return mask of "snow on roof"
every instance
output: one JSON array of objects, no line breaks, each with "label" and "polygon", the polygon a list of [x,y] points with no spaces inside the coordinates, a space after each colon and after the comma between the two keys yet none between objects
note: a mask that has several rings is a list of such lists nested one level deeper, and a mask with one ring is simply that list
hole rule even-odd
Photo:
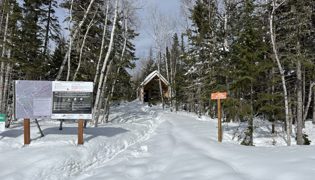
[{"label": "snow on roof", "polygon": [[154,77],[158,76],[161,80],[162,81],[167,85],[169,85],[169,82],[156,70],[154,71],[148,75],[140,85],[140,86],[144,86],[150,82]]}]

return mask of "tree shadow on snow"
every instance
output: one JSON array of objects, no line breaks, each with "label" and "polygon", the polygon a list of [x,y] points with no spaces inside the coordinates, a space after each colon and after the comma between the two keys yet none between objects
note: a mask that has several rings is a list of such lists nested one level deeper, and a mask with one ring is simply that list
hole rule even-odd
[{"label": "tree shadow on snow", "polygon": [[[89,137],[85,138],[85,141],[88,141],[96,137],[101,136],[107,137],[111,137],[128,132],[128,130],[122,128],[110,127],[99,127],[95,128],[90,128],[84,129],[84,134],[89,135],[90,135]],[[63,130],[60,131],[58,127],[50,127],[52,128],[47,128],[43,130],[43,133],[46,135],[52,134],[67,135],[77,135],[78,131],[78,128],[76,127],[63,127]]]},{"label": "tree shadow on snow", "polygon": [[21,129],[13,129],[11,130],[7,130],[5,131],[0,133],[0,139],[4,139],[2,138],[7,137],[15,138],[22,135],[23,134],[23,130]]}]

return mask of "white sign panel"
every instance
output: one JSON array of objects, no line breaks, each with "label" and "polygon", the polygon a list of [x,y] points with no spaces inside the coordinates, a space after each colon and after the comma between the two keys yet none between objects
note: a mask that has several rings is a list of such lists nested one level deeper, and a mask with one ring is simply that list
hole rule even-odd
[{"label": "white sign panel", "polygon": [[54,119],[92,119],[92,110],[93,88],[93,82],[68,82],[56,81],[52,83],[53,98],[52,114],[51,118]]},{"label": "white sign panel", "polygon": [[18,80],[16,81],[15,82],[15,117],[19,119],[20,118],[30,118],[49,117],[51,116],[52,98],[52,85],[51,81],[38,81],[22,80]]}]

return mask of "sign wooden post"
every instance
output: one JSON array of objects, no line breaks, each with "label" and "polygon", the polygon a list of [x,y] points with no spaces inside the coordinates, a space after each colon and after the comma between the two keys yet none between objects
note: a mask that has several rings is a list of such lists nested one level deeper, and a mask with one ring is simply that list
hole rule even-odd
[{"label": "sign wooden post", "polygon": [[222,128],[221,113],[221,104],[220,99],[217,100],[218,106],[217,104],[218,108],[218,141],[221,142],[222,142],[222,134],[223,136]]},{"label": "sign wooden post", "polygon": [[213,100],[217,100],[218,118],[218,142],[222,142],[223,136],[222,126],[221,115],[221,99],[226,99],[227,97],[227,92],[217,92],[215,93],[211,93],[211,99]]},{"label": "sign wooden post", "polygon": [[30,119],[25,118],[24,121],[24,145],[26,145],[30,144]]},{"label": "sign wooden post", "polygon": [[84,120],[80,119],[78,122],[78,145],[83,145],[84,141],[83,137],[83,133],[84,129],[83,130],[84,124]]}]

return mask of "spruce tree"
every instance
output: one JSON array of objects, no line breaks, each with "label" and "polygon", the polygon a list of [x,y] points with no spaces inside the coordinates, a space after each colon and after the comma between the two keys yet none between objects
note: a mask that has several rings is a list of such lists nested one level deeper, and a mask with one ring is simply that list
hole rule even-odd
[{"label": "spruce tree", "polygon": [[257,97],[257,93],[256,89],[259,82],[259,78],[265,71],[263,64],[264,58],[265,53],[266,55],[266,45],[263,39],[262,22],[258,15],[255,11],[255,1],[251,0],[245,0],[239,8],[239,13],[240,22],[238,23],[238,27],[236,37],[236,41],[232,43],[231,50],[231,68],[233,68],[232,76],[233,82],[231,86],[231,90],[235,92],[235,97],[239,98],[239,103],[240,118],[248,122],[248,126],[246,134],[242,144],[247,145],[253,145],[253,131],[254,129],[253,120],[255,112],[255,100]]}]

